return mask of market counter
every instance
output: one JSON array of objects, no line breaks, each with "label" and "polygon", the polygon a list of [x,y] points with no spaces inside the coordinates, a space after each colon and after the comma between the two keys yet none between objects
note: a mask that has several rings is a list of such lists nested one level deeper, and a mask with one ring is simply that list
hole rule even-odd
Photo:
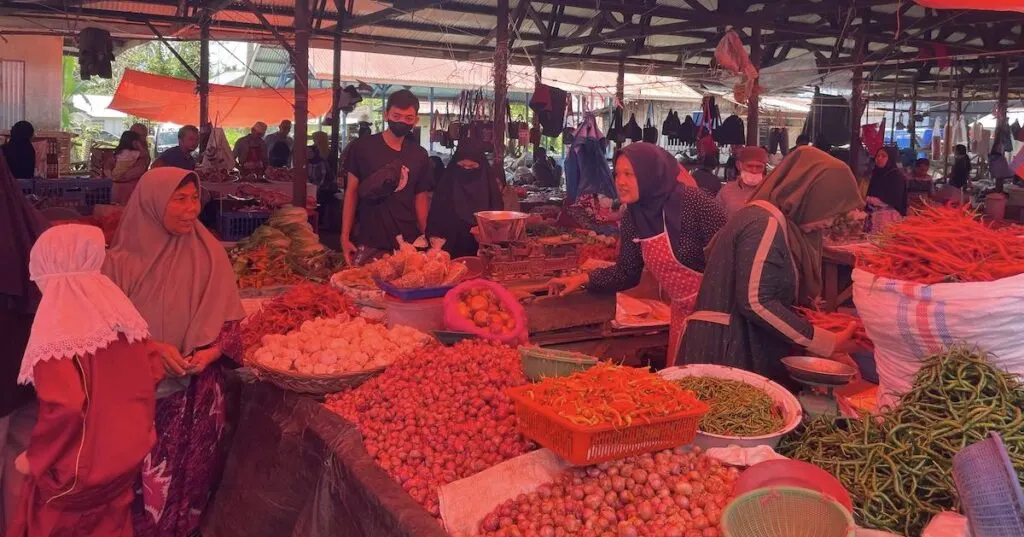
[{"label": "market counter", "polygon": [[286,392],[266,383],[244,384],[241,414],[222,481],[205,519],[201,533],[205,537],[436,537],[446,537],[446,533],[434,519],[381,470],[365,451],[360,433],[353,425],[327,410],[316,399]]}]

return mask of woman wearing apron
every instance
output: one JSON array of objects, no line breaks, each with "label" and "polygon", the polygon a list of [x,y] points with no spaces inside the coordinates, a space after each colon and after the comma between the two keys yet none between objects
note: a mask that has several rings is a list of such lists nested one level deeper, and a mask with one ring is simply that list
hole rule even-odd
[{"label": "woman wearing apron", "polygon": [[639,283],[645,267],[655,276],[663,292],[670,297],[672,314],[666,368],[676,364],[685,319],[693,310],[705,266],[704,249],[726,221],[725,212],[715,200],[695,186],[686,186],[677,180],[681,169],[672,155],[654,144],[634,142],[617,154],[614,162],[616,187],[619,200],[627,206],[620,230],[620,251],[616,265],[584,274],[552,279],[550,283],[551,292],[563,295],[584,287],[593,293],[613,293],[633,288]]},{"label": "woman wearing apron", "polygon": [[716,237],[709,248],[707,277],[703,279],[694,312],[688,319],[682,346],[684,363],[710,363],[736,367],[765,376],[784,385],[792,385],[780,360],[801,346],[809,353],[823,357],[850,350],[853,325],[838,334],[814,327],[792,309],[797,305],[811,306],[820,293],[822,284],[821,267],[823,233],[839,216],[864,206],[855,177],[846,164],[813,147],[800,147],[790,153],[753,194],[750,202],[735,214]]}]

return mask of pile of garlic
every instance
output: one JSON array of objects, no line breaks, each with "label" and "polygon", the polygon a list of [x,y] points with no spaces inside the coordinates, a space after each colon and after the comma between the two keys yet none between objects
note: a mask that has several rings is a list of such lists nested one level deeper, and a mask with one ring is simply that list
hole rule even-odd
[{"label": "pile of garlic", "polygon": [[362,371],[387,366],[399,357],[422,347],[432,340],[430,336],[410,327],[397,325],[388,330],[384,325],[368,323],[364,318],[351,318],[343,317],[321,318],[305,321],[298,329],[283,335],[264,335],[261,340],[261,347],[256,350],[253,356],[260,363],[273,369],[311,374],[337,374]]}]

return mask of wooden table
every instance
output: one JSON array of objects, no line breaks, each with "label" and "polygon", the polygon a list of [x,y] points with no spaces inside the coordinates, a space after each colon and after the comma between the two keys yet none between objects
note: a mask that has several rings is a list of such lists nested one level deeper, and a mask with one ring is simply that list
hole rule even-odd
[{"label": "wooden table", "polygon": [[823,284],[822,295],[825,311],[832,312],[852,297],[852,284],[841,289],[839,281],[840,267],[848,267],[852,269],[855,264],[857,251],[873,247],[867,242],[860,242],[838,245],[826,244],[823,249],[822,264],[822,272]]},{"label": "wooden table", "polygon": [[853,243],[842,245],[834,245],[826,244],[821,253],[821,277],[822,283],[821,296],[824,301],[825,312],[835,312],[838,307],[853,296],[853,284],[841,289],[839,281],[840,266],[847,266],[852,268],[857,259],[855,252],[857,248],[865,247],[868,243]]},{"label": "wooden table", "polygon": [[[668,326],[632,328],[618,328],[613,325],[616,309],[616,298],[614,294],[598,294],[582,292],[559,297],[544,296],[547,290],[547,280],[509,282],[506,287],[515,294],[521,296],[528,294],[541,295],[525,301],[524,306],[527,314],[531,343],[545,347],[578,352],[633,366],[646,366],[644,356],[651,350],[668,348]],[[656,298],[660,295],[657,280],[645,271],[638,286],[625,293],[638,298]],[[664,356],[663,350],[658,356]]]}]

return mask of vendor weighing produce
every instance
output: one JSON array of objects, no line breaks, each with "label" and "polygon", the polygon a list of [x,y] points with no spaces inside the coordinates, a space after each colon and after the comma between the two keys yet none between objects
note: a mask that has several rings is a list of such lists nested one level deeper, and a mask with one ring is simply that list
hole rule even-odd
[{"label": "vendor weighing produce", "polygon": [[844,163],[815,148],[802,147],[791,152],[753,194],[750,203],[736,214],[714,239],[709,247],[707,278],[702,282],[694,313],[688,319],[681,352],[685,363],[712,363],[740,368],[768,377],[784,385],[792,385],[780,358],[793,354],[793,345],[805,348],[809,353],[824,357],[854,349],[855,323],[838,333],[815,327],[794,310],[795,305],[812,305],[822,289],[822,244],[824,231],[840,216],[863,207],[864,203],[852,172]]},{"label": "vendor weighing produce", "polygon": [[615,266],[587,273],[550,280],[551,291],[564,295],[586,286],[590,292],[613,293],[636,287],[645,266],[652,272],[672,300],[672,318],[669,336],[669,351],[666,357],[666,368],[675,364],[686,317],[692,312],[705,267],[704,249],[727,220],[720,204],[696,186],[685,186],[676,181],[681,169],[672,155],[654,144],[634,143],[622,150],[615,158],[615,183],[619,199],[627,208],[621,227],[620,253]]}]

